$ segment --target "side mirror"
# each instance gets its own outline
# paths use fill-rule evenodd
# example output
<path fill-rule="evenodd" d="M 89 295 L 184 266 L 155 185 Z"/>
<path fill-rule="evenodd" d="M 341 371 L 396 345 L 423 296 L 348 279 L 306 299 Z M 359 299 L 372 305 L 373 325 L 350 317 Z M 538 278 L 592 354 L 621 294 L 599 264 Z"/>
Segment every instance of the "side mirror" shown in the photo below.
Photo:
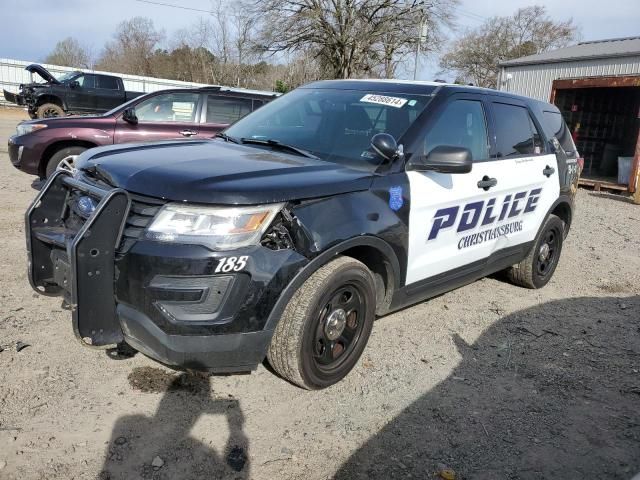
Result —
<path fill-rule="evenodd" d="M 69 83 L 70 88 L 79 88 L 80 86 L 79 82 L 76 80 L 74 80 Z"/>
<path fill-rule="evenodd" d="M 371 146 L 373 150 L 385 159 L 390 161 L 403 155 L 403 150 L 402 145 L 398 145 L 395 139 L 392 135 L 384 133 L 378 133 L 371 138 Z"/>
<path fill-rule="evenodd" d="M 136 115 L 135 110 L 134 108 L 128 108 L 126 109 L 125 109 L 122 115 L 123 120 L 133 125 L 139 124 L 138 123 L 138 119 Z"/>
<path fill-rule="evenodd" d="M 426 171 L 435 171 L 441 173 L 449 173 L 453 174 L 464 173 L 469 173 L 472 169 L 472 155 L 469 149 L 456 146 L 440 145 L 431 150 L 427 156 L 421 156 L 410 160 L 407 166 L 407 170 Z"/>

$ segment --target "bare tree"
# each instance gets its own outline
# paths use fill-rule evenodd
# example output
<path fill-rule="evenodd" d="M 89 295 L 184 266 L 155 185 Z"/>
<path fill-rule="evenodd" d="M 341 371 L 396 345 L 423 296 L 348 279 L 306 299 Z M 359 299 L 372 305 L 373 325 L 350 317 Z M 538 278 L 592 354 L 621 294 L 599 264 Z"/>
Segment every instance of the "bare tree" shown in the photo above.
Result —
<path fill-rule="evenodd" d="M 165 36 L 163 31 L 156 30 L 151 19 L 143 17 L 135 17 L 119 24 L 112 40 L 105 45 L 102 55 L 97 64 L 97 68 L 125 73 L 143 75 L 154 75 L 153 56 L 159 45 Z"/>
<path fill-rule="evenodd" d="M 63 40 L 58 41 L 54 48 L 43 61 L 46 63 L 76 68 L 91 68 L 91 55 L 89 49 L 81 45 L 78 40 L 72 37 L 68 37 Z"/>
<path fill-rule="evenodd" d="M 346 78 L 362 75 L 370 75 L 379 69 L 380 64 L 384 64 L 384 76 L 393 76 L 398 61 L 415 47 L 419 34 L 418 30 L 422 15 L 428 16 L 432 24 L 438 26 L 432 38 L 437 38 L 442 32 L 439 26 L 452 23 L 452 7 L 458 4 L 457 0 L 265 0 L 254 4 L 254 14 L 260 21 L 260 40 L 265 51 L 273 52 L 306 50 L 313 51 L 330 76 L 337 78 Z"/>
<path fill-rule="evenodd" d="M 543 6 L 532 6 L 520 9 L 513 16 L 491 18 L 476 29 L 468 31 L 459 39 L 452 44 L 449 50 L 441 59 L 440 64 L 443 69 L 455 73 L 458 78 L 467 82 L 470 81 L 479 86 L 495 87 L 499 68 L 499 63 L 511 59 L 543 52 L 568 45 L 579 37 L 578 28 L 571 19 L 563 21 L 555 21 L 549 17 Z"/>

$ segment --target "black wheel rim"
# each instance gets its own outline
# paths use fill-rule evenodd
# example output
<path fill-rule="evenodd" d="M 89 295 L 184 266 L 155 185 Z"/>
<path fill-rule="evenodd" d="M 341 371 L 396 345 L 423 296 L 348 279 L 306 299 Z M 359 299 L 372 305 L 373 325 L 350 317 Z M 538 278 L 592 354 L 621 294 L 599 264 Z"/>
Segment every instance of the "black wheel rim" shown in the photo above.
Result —
<path fill-rule="evenodd" d="M 58 117 L 59 115 L 59 113 L 57 109 L 53 108 L 48 108 L 44 110 L 43 114 L 45 118 L 54 117 Z"/>
<path fill-rule="evenodd" d="M 560 246 L 560 232 L 553 227 L 545 232 L 538 249 L 538 255 L 536 263 L 536 272 L 539 276 L 544 278 L 552 272 L 556 263 Z"/>
<path fill-rule="evenodd" d="M 334 290 L 328 295 L 324 296 L 324 300 L 318 305 L 316 326 L 313 341 L 313 362 L 319 370 L 326 372 L 336 369 L 348 359 L 359 341 L 364 325 L 365 306 L 364 297 L 358 286 L 351 284 L 346 284 Z"/>

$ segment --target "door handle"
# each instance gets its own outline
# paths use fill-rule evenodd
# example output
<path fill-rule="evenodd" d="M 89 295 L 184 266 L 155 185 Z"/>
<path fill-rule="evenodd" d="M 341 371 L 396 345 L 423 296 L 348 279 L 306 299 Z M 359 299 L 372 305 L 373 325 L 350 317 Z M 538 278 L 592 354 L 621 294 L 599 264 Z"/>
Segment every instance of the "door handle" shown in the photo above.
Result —
<path fill-rule="evenodd" d="M 481 188 L 487 191 L 491 188 L 497 185 L 497 179 L 488 177 L 486 174 L 477 184 L 478 188 Z"/>
<path fill-rule="evenodd" d="M 555 173 L 555 169 L 547 165 L 543 170 L 543 174 L 547 177 L 551 177 L 550 176 Z"/>
<path fill-rule="evenodd" d="M 197 133 L 197 132 L 190 130 L 186 129 L 179 132 L 180 134 L 186 137 L 190 137 L 196 135 Z"/>

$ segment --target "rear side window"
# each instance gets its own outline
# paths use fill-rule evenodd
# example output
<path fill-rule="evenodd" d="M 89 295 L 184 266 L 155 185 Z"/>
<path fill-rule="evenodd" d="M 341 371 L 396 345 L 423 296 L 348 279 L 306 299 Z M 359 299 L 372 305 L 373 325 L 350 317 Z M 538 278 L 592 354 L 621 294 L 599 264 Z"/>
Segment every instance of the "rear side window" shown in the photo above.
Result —
<path fill-rule="evenodd" d="M 115 77 L 107 76 L 98 76 L 98 83 L 97 88 L 107 89 L 114 90 L 119 90 L 119 85 L 117 80 Z"/>
<path fill-rule="evenodd" d="M 481 102 L 473 100 L 456 100 L 446 106 L 444 110 L 426 135 L 424 152 L 427 156 L 436 146 L 457 146 L 466 148 L 470 150 L 474 161 L 484 160 L 488 158 L 488 138 L 484 110 Z"/>
<path fill-rule="evenodd" d="M 574 153 L 576 149 L 572 136 L 564 120 L 559 112 L 544 111 L 543 113 L 545 122 L 548 128 L 559 142 L 565 153 L 570 154 Z"/>
<path fill-rule="evenodd" d="M 527 109 L 523 107 L 515 105 L 500 103 L 493 103 L 496 128 L 497 157 L 510 157 L 522 155 L 531 155 L 540 154 L 542 150 L 542 139 Z"/>
<path fill-rule="evenodd" d="M 223 97 L 217 97 L 210 94 L 207 99 L 206 123 L 227 124 L 231 124 L 238 120 L 252 111 L 252 100 L 250 99 Z"/>

